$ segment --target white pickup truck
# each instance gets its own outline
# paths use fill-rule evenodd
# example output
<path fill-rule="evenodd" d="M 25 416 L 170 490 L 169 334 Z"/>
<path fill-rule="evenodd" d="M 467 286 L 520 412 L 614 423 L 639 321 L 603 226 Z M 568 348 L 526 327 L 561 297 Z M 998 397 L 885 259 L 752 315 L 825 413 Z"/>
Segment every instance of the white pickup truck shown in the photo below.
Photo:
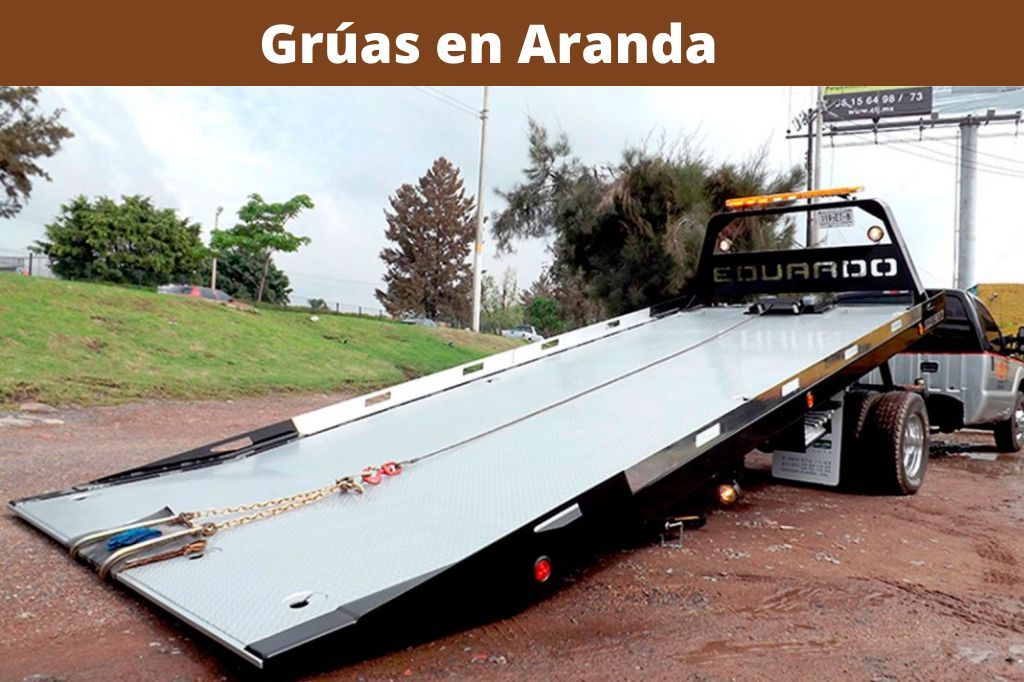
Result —
<path fill-rule="evenodd" d="M 978 298 L 966 291 L 950 289 L 946 292 L 946 319 L 906 351 L 890 359 L 889 364 L 896 385 L 916 385 L 923 388 L 931 426 L 947 433 L 966 427 L 993 430 L 998 450 L 1005 452 L 1016 452 L 1024 445 L 1024 363 L 1020 356 L 1022 328 L 1015 337 L 1002 334 L 992 314 Z"/>
<path fill-rule="evenodd" d="M 510 329 L 502 330 L 501 335 L 505 337 L 521 339 L 531 343 L 546 340 L 532 325 L 519 325 Z"/>

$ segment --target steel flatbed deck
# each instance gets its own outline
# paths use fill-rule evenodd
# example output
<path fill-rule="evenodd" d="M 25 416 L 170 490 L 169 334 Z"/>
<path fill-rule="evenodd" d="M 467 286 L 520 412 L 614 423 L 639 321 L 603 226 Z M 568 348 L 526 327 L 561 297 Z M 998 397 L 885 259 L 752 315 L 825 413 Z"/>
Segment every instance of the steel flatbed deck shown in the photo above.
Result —
<path fill-rule="evenodd" d="M 645 310 L 304 415 L 248 437 L 245 446 L 224 453 L 212 448 L 62 492 L 12 502 L 14 512 L 65 546 L 92 530 L 122 526 L 168 508 L 174 512 L 237 505 L 296 494 L 388 460 L 415 461 L 361 495 L 334 495 L 284 514 L 216 533 L 195 561 L 181 558 L 112 571 L 111 577 L 258 666 L 323 636 L 357 630 L 360 619 L 483 552 L 585 521 L 597 498 L 605 507 L 649 494 L 703 455 L 740 451 L 805 409 L 809 391 L 837 391 L 917 339 L 936 313 L 932 302 L 837 306 L 813 315 L 751 314 L 748 306 L 690 302 L 677 308 Z"/>

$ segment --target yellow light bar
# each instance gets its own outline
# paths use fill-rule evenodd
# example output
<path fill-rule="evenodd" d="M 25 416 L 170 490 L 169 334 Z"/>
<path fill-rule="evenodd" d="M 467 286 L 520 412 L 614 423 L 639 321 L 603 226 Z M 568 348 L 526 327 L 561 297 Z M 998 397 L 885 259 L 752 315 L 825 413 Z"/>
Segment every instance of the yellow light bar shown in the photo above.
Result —
<path fill-rule="evenodd" d="M 756 208 L 787 203 L 803 199 L 838 196 L 847 196 L 863 190 L 862 186 L 837 187 L 836 188 L 784 193 L 737 198 L 728 199 L 725 203 L 726 208 L 733 210 L 747 208 Z"/>

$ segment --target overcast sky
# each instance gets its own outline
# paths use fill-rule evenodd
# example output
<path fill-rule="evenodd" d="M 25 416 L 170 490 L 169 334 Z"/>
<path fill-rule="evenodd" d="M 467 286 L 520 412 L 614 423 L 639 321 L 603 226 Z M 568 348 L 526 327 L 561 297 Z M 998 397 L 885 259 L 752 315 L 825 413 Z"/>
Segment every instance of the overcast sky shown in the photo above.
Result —
<path fill-rule="evenodd" d="M 64 121 L 77 134 L 56 157 L 43 161 L 54 182 L 38 182 L 27 208 L 15 219 L 0 222 L 0 254 L 24 251 L 67 199 L 77 194 L 114 196 L 139 193 L 153 197 L 158 206 L 172 206 L 210 230 L 217 205 L 225 207 L 220 226 L 230 226 L 246 196 L 257 191 L 269 200 L 284 200 L 299 192 L 311 195 L 317 207 L 292 224 L 292 230 L 311 237 L 313 245 L 275 260 L 292 278 L 295 303 L 312 296 L 354 305 L 377 306 L 372 290 L 380 283 L 385 204 L 400 184 L 415 181 L 437 156 L 446 156 L 461 168 L 470 194 L 476 189 L 479 124 L 472 115 L 416 88 L 320 88 L 44 88 L 44 105 L 66 109 Z M 525 162 L 527 117 L 568 134 L 576 154 L 588 162 L 615 162 L 626 145 L 696 134 L 709 154 L 718 160 L 740 160 L 763 143 L 769 146 L 772 162 L 780 167 L 803 162 L 803 143 L 784 140 L 789 118 L 810 104 L 811 88 L 498 88 L 492 88 L 486 186 L 506 188 L 518 180 Z M 823 185 L 860 184 L 892 205 L 927 285 L 950 284 L 953 248 L 955 130 L 924 144 L 826 148 L 823 157 Z M 1024 192 L 1024 137 L 990 137 L 995 132 L 1013 133 L 1012 126 L 983 130 L 980 148 L 978 273 L 981 281 L 1024 281 L 1024 212 L 1017 203 Z M 523 287 L 536 277 L 546 259 L 544 243 L 528 243 L 498 262 L 489 243 L 484 267 L 496 274 L 508 266 L 515 267 Z M 443 93 L 479 108 L 480 88 L 442 88 Z M 501 204 L 490 190 L 484 200 L 489 213 Z"/>

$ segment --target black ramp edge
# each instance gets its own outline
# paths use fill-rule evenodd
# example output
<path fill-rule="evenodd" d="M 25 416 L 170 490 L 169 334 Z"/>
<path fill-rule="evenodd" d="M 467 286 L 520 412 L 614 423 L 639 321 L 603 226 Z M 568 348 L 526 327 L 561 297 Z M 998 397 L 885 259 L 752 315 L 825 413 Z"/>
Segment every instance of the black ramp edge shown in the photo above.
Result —
<path fill-rule="evenodd" d="M 445 571 L 449 567 L 445 567 L 409 580 L 350 603 L 331 612 L 327 613 L 248 645 L 245 649 L 265 660 L 281 655 L 314 640 L 354 625 L 360 617 L 409 591 Z"/>
<path fill-rule="evenodd" d="M 104 485 L 178 468 L 209 462 L 213 463 L 221 459 L 254 453 L 298 436 L 292 421 L 289 419 L 233 436 L 175 455 L 91 481 L 92 485 Z M 236 442 L 248 440 L 252 443 L 236 449 L 220 451 L 219 448 Z"/>
<path fill-rule="evenodd" d="M 107 486 L 157 475 L 172 470 L 198 467 L 217 463 L 225 459 L 251 455 L 299 437 L 292 421 L 289 419 L 216 441 L 212 443 L 168 457 L 102 477 L 70 488 L 9 500 L 8 505 L 13 508 L 24 503 L 49 499 L 77 492 L 93 487 Z M 241 447 L 228 450 L 221 450 L 217 448 L 247 439 L 251 442 Z"/>

